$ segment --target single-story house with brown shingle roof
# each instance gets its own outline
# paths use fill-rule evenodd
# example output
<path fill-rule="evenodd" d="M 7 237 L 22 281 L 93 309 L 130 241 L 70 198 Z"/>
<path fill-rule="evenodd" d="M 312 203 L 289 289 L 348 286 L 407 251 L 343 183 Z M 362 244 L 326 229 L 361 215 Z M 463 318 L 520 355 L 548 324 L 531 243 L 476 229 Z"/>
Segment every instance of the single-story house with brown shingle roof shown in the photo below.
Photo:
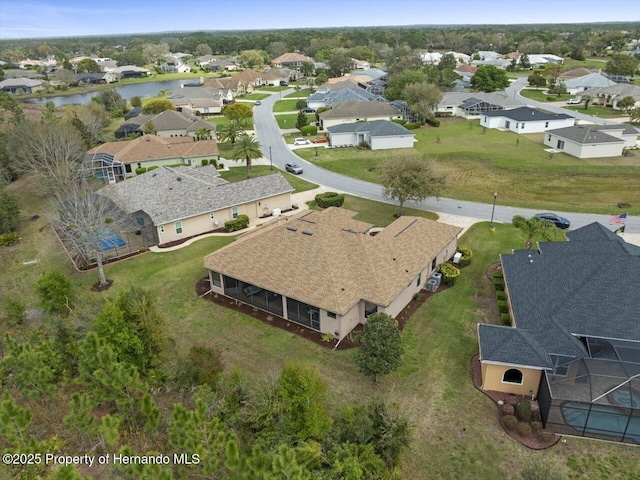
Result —
<path fill-rule="evenodd" d="M 0 82 L 0 90 L 9 93 L 20 93 L 27 94 L 39 91 L 45 89 L 42 80 L 18 77 L 20 78 L 8 78 Z"/>
<path fill-rule="evenodd" d="M 581 125 L 551 130 L 545 132 L 544 144 L 568 154 L 580 158 L 599 158 L 621 156 L 624 148 L 635 147 L 638 137 L 638 131 L 633 126 L 622 124 L 609 124 L 607 125 Z"/>
<path fill-rule="evenodd" d="M 137 168 L 143 168 L 176 165 L 200 165 L 203 159 L 211 160 L 219 157 L 216 139 L 196 141 L 194 137 L 184 137 L 164 138 L 154 135 L 145 135 L 134 140 L 114 142 L 107 142 L 92 149 L 87 153 L 90 155 L 100 153 L 111 155 L 115 161 L 123 163 L 125 167 L 125 171 L 128 176 L 134 175 Z"/>
<path fill-rule="evenodd" d="M 281 79 L 279 76 L 266 72 L 261 72 L 250 70 L 245 70 L 237 75 L 231 77 L 219 78 L 210 78 L 204 79 L 204 85 L 224 90 L 231 90 L 235 96 L 252 93 L 256 87 L 265 86 L 278 86 Z"/>
<path fill-rule="evenodd" d="M 332 126 L 345 123 L 349 123 L 361 121 L 384 120 L 402 119 L 402 114 L 395 108 L 387 102 L 375 101 L 364 101 L 353 99 L 340 103 L 334 104 L 330 110 L 323 112 L 319 115 L 320 121 L 320 128 L 325 129 Z"/>
<path fill-rule="evenodd" d="M 314 62 L 313 58 L 309 57 L 306 55 L 296 52 L 290 52 L 282 55 L 276 58 L 271 61 L 272 65 L 276 68 L 280 68 L 285 67 L 294 69 L 298 70 L 303 63 L 308 62 L 312 63 Z"/>
<path fill-rule="evenodd" d="M 210 130 L 212 138 L 216 136 L 216 125 L 205 121 L 194 114 L 190 113 L 171 110 L 166 110 L 158 114 L 143 114 L 127 119 L 115 132 L 115 137 L 118 139 L 126 138 L 129 134 L 134 133 L 143 134 L 145 125 L 148 121 L 155 127 L 156 131 L 155 135 L 166 138 L 186 136 L 195 136 L 195 132 L 202 128 Z"/>
<path fill-rule="evenodd" d="M 247 215 L 251 220 L 270 215 L 274 209 L 286 210 L 291 209 L 291 193 L 293 189 L 284 177 L 278 173 L 232 182 L 222 179 L 214 165 L 195 167 L 162 167 L 119 183 L 106 186 L 98 192 L 108 197 L 121 209 L 132 216 L 147 236 L 147 244 L 163 244 L 205 233 L 222 227 L 226 221 L 236 218 L 242 214 Z"/>
<path fill-rule="evenodd" d="M 208 270 L 213 292 L 233 298 L 312 329 L 342 339 L 358 324 L 365 323 L 368 315 L 382 311 L 395 318 L 424 286 L 437 267 L 455 254 L 460 228 L 419 217 L 402 216 L 374 236 L 368 234 L 373 225 L 355 219 L 356 212 L 334 207 L 321 211 L 306 211 L 263 227 L 241 237 L 233 243 L 204 257 L 204 266 Z"/>

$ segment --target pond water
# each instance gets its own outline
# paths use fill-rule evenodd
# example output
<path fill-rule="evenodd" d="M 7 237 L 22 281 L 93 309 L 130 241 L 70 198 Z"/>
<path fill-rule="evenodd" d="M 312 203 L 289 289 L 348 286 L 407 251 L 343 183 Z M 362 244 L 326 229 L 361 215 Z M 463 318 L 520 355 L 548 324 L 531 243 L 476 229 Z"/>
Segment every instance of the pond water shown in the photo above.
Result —
<path fill-rule="evenodd" d="M 113 88 L 126 100 L 136 96 L 142 97 L 154 95 L 161 90 L 171 90 L 179 88 L 183 84 L 197 82 L 197 79 L 183 79 L 179 80 L 158 81 L 127 85 Z M 45 104 L 52 101 L 56 107 L 77 104 L 84 104 L 90 101 L 91 98 L 99 94 L 100 90 L 96 91 L 65 96 L 42 97 L 36 98 L 25 99 L 25 103 L 40 104 Z"/>

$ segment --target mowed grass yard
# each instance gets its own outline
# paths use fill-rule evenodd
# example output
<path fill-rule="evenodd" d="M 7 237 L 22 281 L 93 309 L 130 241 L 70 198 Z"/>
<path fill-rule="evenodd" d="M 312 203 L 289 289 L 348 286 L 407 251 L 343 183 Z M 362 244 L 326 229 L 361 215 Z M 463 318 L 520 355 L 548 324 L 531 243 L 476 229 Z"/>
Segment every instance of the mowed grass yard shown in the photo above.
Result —
<path fill-rule="evenodd" d="M 451 119 L 443 122 L 439 128 L 425 127 L 415 130 L 416 138 L 415 149 L 435 161 L 436 170 L 448 177 L 448 187 L 444 196 L 465 200 L 490 203 L 494 192 L 498 192 L 502 204 L 529 208 L 598 213 L 616 213 L 618 203 L 628 203 L 632 205 L 628 210 L 631 214 L 640 214 L 640 152 L 634 151 L 632 156 L 601 159 L 579 159 L 559 152 L 550 157 L 543 142 L 543 134 L 522 135 L 490 129 L 483 130 L 477 121 Z M 297 150 L 296 154 L 329 170 L 373 182 L 380 183 L 376 170 L 380 161 L 391 156 L 404 154 L 405 150 L 391 150 L 375 151 L 347 149 L 319 149 L 316 157 L 314 148 Z"/>
<path fill-rule="evenodd" d="M 273 109 L 274 112 L 287 112 L 296 111 L 296 104 L 298 100 L 279 100 L 274 103 Z"/>
<path fill-rule="evenodd" d="M 498 425 L 497 411 L 489 399 L 472 386 L 470 360 L 477 351 L 476 322 L 498 322 L 492 285 L 485 276 L 486 268 L 498 259 L 498 253 L 524 247 L 525 236 L 509 225 L 497 225 L 495 233 L 490 231 L 486 222 L 472 227 L 459 243 L 474 250 L 474 262 L 465 269 L 455 287 L 437 294 L 420 307 L 408 323 L 402 335 L 405 343 L 404 365 L 396 372 L 383 378 L 377 386 L 355 370 L 352 351 L 335 352 L 299 338 L 294 332 L 298 327 L 292 324 L 290 333 L 198 298 L 195 293 L 195 282 L 204 276 L 203 256 L 233 241 L 233 237 L 208 237 L 182 249 L 158 254 L 148 253 L 105 267 L 108 278 L 114 280 L 113 288 L 103 294 L 91 293 L 88 287 L 99 279 L 96 271 L 81 273 L 73 272 L 50 230 L 37 231 L 45 218 L 30 223 L 31 216 L 44 213 L 40 197 L 34 196 L 22 179 L 8 188 L 24 200 L 22 240 L 19 245 L 1 250 L 3 266 L 9 264 L 0 283 L 0 298 L 17 294 L 31 306 L 36 306 L 33 286 L 40 272 L 56 266 L 71 274 L 83 303 L 96 306 L 133 285 L 141 285 L 156 293 L 159 308 L 165 315 L 170 334 L 175 340 L 176 354 L 184 355 L 195 342 L 211 342 L 221 350 L 226 372 L 238 371 L 248 379 L 257 381 L 279 371 L 287 361 L 296 361 L 316 366 L 328 386 L 327 400 L 332 411 L 354 400 L 362 402 L 376 394 L 396 404 L 410 417 L 413 434 L 410 450 L 400 459 L 403 478 L 410 480 L 448 479 L 465 480 L 517 480 L 522 467 L 532 462 L 550 463 L 567 479 L 640 480 L 637 447 L 573 438 L 544 452 L 532 451 L 511 440 Z M 25 267 L 20 262 L 39 258 L 39 263 Z M 370 204 L 364 209 L 374 213 L 377 209 Z"/>
<path fill-rule="evenodd" d="M 297 121 L 298 113 L 293 113 L 289 114 L 278 114 L 273 116 L 278 124 L 279 128 L 283 129 L 287 129 L 294 128 Z M 316 120 L 315 114 L 311 113 L 312 114 L 306 114 L 309 123 L 317 121 Z M 298 136 L 302 135 L 299 132 L 297 135 Z"/>

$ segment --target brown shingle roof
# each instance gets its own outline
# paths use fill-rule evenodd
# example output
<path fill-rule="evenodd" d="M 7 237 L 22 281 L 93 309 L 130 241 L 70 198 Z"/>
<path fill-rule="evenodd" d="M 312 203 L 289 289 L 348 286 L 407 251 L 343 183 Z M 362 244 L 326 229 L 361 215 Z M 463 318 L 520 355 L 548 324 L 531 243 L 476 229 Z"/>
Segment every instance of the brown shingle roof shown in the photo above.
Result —
<path fill-rule="evenodd" d="M 272 60 L 272 64 L 279 64 L 291 62 L 295 63 L 296 62 L 313 62 L 312 58 L 300 53 L 293 52 L 289 52 L 282 55 Z"/>
<path fill-rule="evenodd" d="M 206 268 L 342 315 L 363 299 L 385 307 L 461 232 L 460 228 L 418 217 L 401 217 L 375 237 L 362 233 L 371 226 L 354 219 L 356 212 L 330 207 L 322 212 L 303 213 L 255 231 L 242 237 L 235 242 L 205 257 L 204 263 Z"/>
<path fill-rule="evenodd" d="M 145 135 L 134 140 L 106 143 L 92 149 L 87 153 L 108 153 L 114 155 L 116 160 L 126 163 L 147 161 L 174 158 L 186 158 L 218 154 L 217 142 L 213 140 L 194 141 L 194 137 L 182 137 L 164 138 L 153 135 Z"/>

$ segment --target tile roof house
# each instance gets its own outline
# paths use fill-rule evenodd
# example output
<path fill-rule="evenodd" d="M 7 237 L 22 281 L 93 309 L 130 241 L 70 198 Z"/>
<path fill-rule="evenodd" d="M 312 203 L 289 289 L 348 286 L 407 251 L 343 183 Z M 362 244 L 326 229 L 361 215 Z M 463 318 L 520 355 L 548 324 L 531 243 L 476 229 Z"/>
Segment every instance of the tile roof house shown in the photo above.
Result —
<path fill-rule="evenodd" d="M 630 84 L 618 83 L 617 85 L 599 88 L 592 88 L 579 93 L 578 96 L 581 96 L 589 94 L 593 97 L 592 104 L 599 105 L 610 106 L 615 109 L 619 109 L 617 105 L 618 101 L 625 97 L 630 96 L 635 99 L 635 106 L 636 108 L 640 107 L 640 87 L 634 84 Z"/>
<path fill-rule="evenodd" d="M 635 444 L 640 444 L 640 320 L 637 302 L 640 285 L 640 248 L 629 244 L 601 224 L 593 223 L 567 234 L 568 242 L 540 243 L 537 250 L 518 251 L 500 256 L 513 327 L 479 324 L 478 331 L 483 389 L 523 395 L 537 395 L 544 424 L 558 433 L 592 437 Z"/>
<path fill-rule="evenodd" d="M 447 115 L 460 116 L 464 118 L 478 118 L 482 113 L 490 111 L 508 109 L 522 106 L 521 104 L 504 91 L 490 93 L 480 92 L 443 92 L 442 99 L 437 106 L 436 113 L 440 115 Z"/>
<path fill-rule="evenodd" d="M 129 134 L 134 133 L 143 134 L 144 127 L 147 122 L 151 122 L 155 128 L 157 136 L 165 138 L 195 136 L 196 131 L 202 128 L 208 129 L 212 132 L 212 136 L 215 137 L 216 125 L 202 119 L 191 113 L 183 112 L 172 110 L 166 110 L 158 114 L 143 114 L 127 119 L 115 132 L 115 137 L 118 139 L 126 138 Z"/>
<path fill-rule="evenodd" d="M 154 135 L 145 135 L 133 140 L 104 143 L 90 150 L 87 154 L 108 154 L 115 160 L 124 164 L 127 175 L 134 175 L 137 168 L 144 168 L 175 165 L 200 165 L 202 160 L 218 159 L 218 149 L 216 140 L 205 140 L 195 141 L 194 137 L 187 136 L 183 137 L 164 138 Z"/>
<path fill-rule="evenodd" d="M 362 121 L 402 119 L 402 115 L 398 110 L 386 102 L 376 101 L 363 101 L 354 99 L 343 102 L 334 104 L 330 110 L 323 112 L 319 114 L 320 122 L 320 128 L 325 129 L 332 126 L 344 123 L 349 123 Z"/>
<path fill-rule="evenodd" d="M 606 125 L 579 125 L 546 131 L 544 144 L 560 151 L 579 158 L 600 158 L 622 156 L 624 148 L 635 147 L 638 139 L 638 130 L 627 124 L 608 124 Z"/>
<path fill-rule="evenodd" d="M 369 121 L 350 123 L 343 123 L 328 127 L 329 142 L 332 147 L 349 146 L 356 146 L 363 142 L 369 145 L 372 150 L 400 148 L 412 148 L 415 141 L 415 135 L 412 131 L 397 123 L 386 120 Z"/>
<path fill-rule="evenodd" d="M 251 220 L 270 215 L 274 209 L 291 210 L 291 193 L 294 189 L 281 174 L 276 173 L 231 183 L 221 178 L 215 167 L 210 165 L 198 167 L 162 167 L 130 179 L 103 187 L 99 193 L 110 198 L 124 211 L 133 216 L 140 227 L 150 227 L 144 231 L 148 238 L 148 244 L 164 244 L 208 232 L 223 227 L 225 222 L 245 213 Z"/>
<path fill-rule="evenodd" d="M 272 65 L 276 68 L 280 68 L 284 67 L 293 69 L 297 70 L 301 67 L 302 63 L 308 62 L 312 63 L 314 62 L 313 58 L 303 54 L 296 52 L 290 52 L 279 56 L 271 61 Z"/>
<path fill-rule="evenodd" d="M 18 77 L 19 78 L 8 78 L 0 82 L 0 91 L 16 94 L 17 93 L 21 93 L 26 94 L 35 92 L 45 89 L 42 80 Z"/>
<path fill-rule="evenodd" d="M 537 133 L 546 131 L 550 129 L 574 126 L 575 118 L 567 114 L 550 113 L 525 106 L 518 108 L 507 110 L 500 110 L 485 112 L 480 115 L 480 125 L 487 128 L 505 129 L 519 134 L 526 133 Z"/>
<path fill-rule="evenodd" d="M 593 88 L 598 88 L 615 86 L 616 83 L 604 76 L 597 73 L 590 73 L 583 76 L 570 78 L 564 81 L 564 83 L 567 89 L 567 93 L 574 94 Z"/>
<path fill-rule="evenodd" d="M 455 252 L 460 228 L 422 218 L 402 216 L 375 236 L 367 234 L 372 225 L 355 219 L 356 212 L 332 207 L 320 212 L 306 211 L 242 236 L 235 242 L 205 257 L 204 264 L 209 273 L 212 289 L 216 293 L 228 296 L 312 329 L 341 339 L 370 314 L 384 311 L 394 318 L 424 286 L 439 264 L 451 258 Z"/>

